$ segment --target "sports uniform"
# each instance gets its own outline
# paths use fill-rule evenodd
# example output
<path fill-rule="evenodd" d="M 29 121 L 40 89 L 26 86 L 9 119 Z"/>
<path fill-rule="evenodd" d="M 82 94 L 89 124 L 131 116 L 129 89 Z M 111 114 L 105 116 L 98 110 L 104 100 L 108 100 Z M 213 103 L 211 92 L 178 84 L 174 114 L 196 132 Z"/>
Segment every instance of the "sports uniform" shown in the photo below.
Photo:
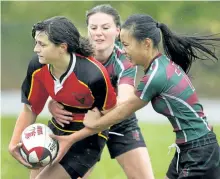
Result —
<path fill-rule="evenodd" d="M 215 179 L 220 178 L 220 149 L 216 137 L 208 123 L 201 104 L 199 102 L 195 90 L 185 72 L 178 66 L 164 55 L 159 54 L 156 58 L 153 59 L 149 67 L 145 72 L 145 74 L 140 83 L 137 89 L 136 95 L 141 99 L 147 102 L 151 101 L 155 111 L 167 117 L 172 125 L 175 133 L 176 133 L 176 144 L 172 145 L 177 148 L 177 150 L 168 170 L 167 175 L 169 179 L 176 179 L 189 178 L 202 179 L 203 177 L 210 168 L 215 168 L 209 176 L 210 178 Z"/>
<path fill-rule="evenodd" d="M 118 124 L 114 125 L 110 128 L 109 139 L 107 142 L 107 144 L 111 158 L 114 158 L 130 150 L 140 147 L 146 147 L 141 131 L 138 125 L 136 115 L 134 114 L 129 117 L 129 118 Z M 116 92 L 117 90 L 117 86 L 121 84 L 128 84 L 134 86 L 135 86 L 135 80 L 137 71 L 137 67 L 135 67 L 127 60 L 125 55 L 122 52 L 122 45 L 120 42 L 116 42 L 115 45 L 113 52 L 110 57 L 108 61 L 104 64 L 103 64 L 106 68 L 110 76 L 112 83 L 115 88 Z"/>
<path fill-rule="evenodd" d="M 26 77 L 22 85 L 22 102 L 30 105 L 33 112 L 38 115 L 42 110 L 46 101 L 49 96 L 63 105 L 65 109 L 73 113 L 73 120 L 70 124 L 63 127 L 58 124 L 54 118 L 49 121 L 48 125 L 56 135 L 68 135 L 83 128 L 84 127 L 83 123 L 84 114 L 90 109 L 96 107 L 100 110 L 107 110 L 113 107 L 116 103 L 116 95 L 112 86 L 106 69 L 97 61 L 93 58 L 88 58 L 75 54 L 71 54 L 71 59 L 67 71 L 58 80 L 51 72 L 51 65 L 43 65 L 39 63 L 37 56 L 34 56 L 29 65 Z M 62 165 L 72 178 L 82 177 L 99 159 L 107 139 L 108 135 L 108 131 L 103 132 L 92 136 L 73 144 L 71 148 L 60 162 L 61 166 Z"/>

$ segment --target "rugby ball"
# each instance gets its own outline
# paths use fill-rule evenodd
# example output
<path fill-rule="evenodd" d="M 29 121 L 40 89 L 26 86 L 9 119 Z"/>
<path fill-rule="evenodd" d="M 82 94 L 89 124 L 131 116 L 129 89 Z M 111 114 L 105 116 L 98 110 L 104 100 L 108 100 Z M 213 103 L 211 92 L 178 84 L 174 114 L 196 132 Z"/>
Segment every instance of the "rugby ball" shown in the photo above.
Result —
<path fill-rule="evenodd" d="M 43 167 L 47 165 L 52 162 L 55 158 L 58 152 L 58 142 L 49 136 L 49 134 L 53 134 L 52 130 L 47 126 L 43 124 L 37 123 L 36 123 L 29 126 L 22 132 L 21 141 L 22 145 L 20 149 L 20 153 L 23 158 L 30 164 L 35 168 Z"/>

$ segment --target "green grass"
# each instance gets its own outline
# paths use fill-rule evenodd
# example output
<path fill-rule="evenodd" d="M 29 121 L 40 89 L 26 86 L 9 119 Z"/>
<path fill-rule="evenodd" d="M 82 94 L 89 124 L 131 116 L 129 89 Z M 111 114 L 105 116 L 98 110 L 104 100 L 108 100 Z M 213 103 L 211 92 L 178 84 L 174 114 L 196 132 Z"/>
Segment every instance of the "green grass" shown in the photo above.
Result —
<path fill-rule="evenodd" d="M 140 123 L 141 129 L 146 141 L 151 158 L 154 172 L 156 179 L 163 179 L 172 157 L 175 150 L 172 151 L 170 155 L 167 155 L 168 151 L 168 146 L 174 142 L 174 134 L 171 127 L 169 123 L 165 124 Z M 15 122 L 15 117 L 2 117 L 1 124 L 2 139 L 1 148 L 1 162 L 2 167 L 1 174 L 1 178 L 6 179 L 29 179 L 29 171 L 15 160 L 13 158 L 8 152 L 8 145 L 11 137 Z M 96 166 L 90 178 L 91 179 L 126 179 L 126 178 L 122 170 L 118 164 L 116 160 L 111 160 L 106 147 L 105 149 L 100 162 Z M 220 125 L 215 125 L 214 129 L 217 134 L 219 142 L 220 140 Z M 47 121 L 45 120 L 39 120 L 36 122 L 44 123 Z"/>

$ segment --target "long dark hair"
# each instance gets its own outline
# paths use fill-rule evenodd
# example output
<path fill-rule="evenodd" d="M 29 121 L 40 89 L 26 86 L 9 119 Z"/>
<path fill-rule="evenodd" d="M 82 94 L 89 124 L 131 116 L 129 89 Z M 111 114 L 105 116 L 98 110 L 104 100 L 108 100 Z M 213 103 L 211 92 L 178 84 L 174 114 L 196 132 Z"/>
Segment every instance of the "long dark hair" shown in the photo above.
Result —
<path fill-rule="evenodd" d="M 61 16 L 57 16 L 53 17 L 37 23 L 38 24 L 33 25 L 32 32 L 32 36 L 34 39 L 36 31 L 43 31 L 48 35 L 48 39 L 53 43 L 56 45 L 60 45 L 62 43 L 66 43 L 68 47 L 67 48 L 67 52 L 70 53 L 78 53 L 86 57 L 94 55 L 93 54 L 93 49 L 88 39 L 81 37 L 80 33 L 79 32 L 75 26 L 70 20 L 65 17 Z"/>
<path fill-rule="evenodd" d="M 97 6 L 96 6 L 91 9 L 90 10 L 86 12 L 86 23 L 88 27 L 88 25 L 89 17 L 94 14 L 98 13 L 102 13 L 107 14 L 112 16 L 114 21 L 115 25 L 120 28 L 121 27 L 120 16 L 117 10 L 112 7 L 111 5 L 107 4 L 102 4 Z"/>
<path fill-rule="evenodd" d="M 178 65 L 187 73 L 189 72 L 192 62 L 197 59 L 204 60 L 209 59 L 214 60 L 218 60 L 215 54 L 215 47 L 220 46 L 216 42 L 220 42 L 220 38 L 215 37 L 220 34 L 216 34 L 207 36 L 181 36 L 174 33 L 164 24 L 156 21 L 150 16 L 145 14 L 136 14 L 130 16 L 124 23 L 122 26 L 122 29 L 130 30 L 133 36 L 136 40 L 141 41 L 147 38 L 152 39 L 154 47 L 158 48 L 159 43 L 161 40 L 161 33 L 163 38 L 162 37 L 163 46 L 165 53 L 168 57 Z M 211 51 L 209 47 L 213 48 Z M 198 55 L 201 53 L 203 55 Z"/>

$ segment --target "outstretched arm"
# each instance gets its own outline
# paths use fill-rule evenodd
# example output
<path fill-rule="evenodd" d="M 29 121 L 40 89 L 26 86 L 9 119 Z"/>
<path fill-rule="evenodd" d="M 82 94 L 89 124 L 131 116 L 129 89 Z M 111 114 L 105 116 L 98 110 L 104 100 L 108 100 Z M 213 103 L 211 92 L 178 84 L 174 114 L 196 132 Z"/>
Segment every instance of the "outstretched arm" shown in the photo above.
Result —
<path fill-rule="evenodd" d="M 55 162 L 59 162 L 73 144 L 87 137 L 107 129 L 111 126 L 122 121 L 139 109 L 145 106 L 148 103 L 141 101 L 138 97 L 134 95 L 135 96 L 131 97 L 126 101 L 122 103 L 103 116 L 101 117 L 100 113 L 98 109 L 90 110 L 86 115 L 84 119 L 84 122 L 85 126 L 91 126 L 91 128 L 86 127 L 68 136 L 58 136 L 52 135 L 52 137 L 59 141 L 59 145 L 63 147 L 59 149 L 59 153 L 55 161 Z"/>
<path fill-rule="evenodd" d="M 98 112 L 93 110 L 88 112 L 85 117 L 84 120 L 84 124 L 85 126 L 98 131 L 102 131 L 106 129 L 115 124 L 119 123 L 124 120 L 132 114 L 146 105 L 147 105 L 147 102 L 142 101 L 141 99 L 134 95 L 127 100 L 120 104 L 114 109 L 105 115 L 100 118 L 98 117 L 97 113 Z"/>
<path fill-rule="evenodd" d="M 95 108 L 92 110 L 88 111 L 88 112 L 85 116 L 84 120 L 84 124 L 86 127 L 68 136 L 63 136 L 66 137 L 66 142 L 70 145 L 87 137 L 95 134 L 105 130 L 112 126 L 113 125 L 120 122 L 125 119 L 137 110 L 141 108 L 147 104 L 148 103 L 144 102 L 137 97 L 134 93 L 134 87 L 130 85 L 124 84 L 120 85 L 119 84 L 118 91 L 117 106 L 114 107 L 109 110 L 101 111 L 101 114 L 97 108 Z M 127 110 L 127 103 L 131 109 Z M 104 115 L 105 116 L 101 117 L 103 113 Z M 111 120 L 108 119 L 111 118 Z"/>

